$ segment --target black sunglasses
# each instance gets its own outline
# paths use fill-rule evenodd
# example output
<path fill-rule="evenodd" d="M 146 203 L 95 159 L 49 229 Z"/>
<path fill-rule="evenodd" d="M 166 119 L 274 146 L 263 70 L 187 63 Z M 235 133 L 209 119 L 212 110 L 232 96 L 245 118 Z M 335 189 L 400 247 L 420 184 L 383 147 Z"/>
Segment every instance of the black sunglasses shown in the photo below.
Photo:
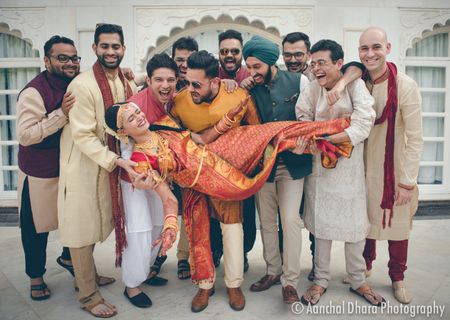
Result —
<path fill-rule="evenodd" d="M 228 53 L 230 53 L 234 56 L 239 54 L 240 53 L 240 49 L 236 48 L 229 49 L 227 48 L 223 48 L 219 50 L 220 54 L 224 56 L 228 55 Z"/>

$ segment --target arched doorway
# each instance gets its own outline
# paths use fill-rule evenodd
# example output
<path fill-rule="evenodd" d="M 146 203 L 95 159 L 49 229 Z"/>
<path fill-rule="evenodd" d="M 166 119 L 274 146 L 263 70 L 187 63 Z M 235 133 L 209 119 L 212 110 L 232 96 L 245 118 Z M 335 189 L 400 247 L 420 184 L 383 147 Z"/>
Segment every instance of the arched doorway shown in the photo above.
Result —
<path fill-rule="evenodd" d="M 171 32 L 171 37 L 163 36 L 158 39 L 156 47 L 151 47 L 147 49 L 147 53 L 144 58 L 140 60 L 140 66 L 143 71 L 147 62 L 154 54 L 164 52 L 171 55 L 171 48 L 173 43 L 179 38 L 189 36 L 195 39 L 199 45 L 199 50 L 205 50 L 217 56 L 218 54 L 218 35 L 222 32 L 228 29 L 233 29 L 240 32 L 243 37 L 244 43 L 255 35 L 260 35 L 281 45 L 281 37 L 278 31 L 274 28 L 266 29 L 262 23 L 255 23 L 252 25 L 235 22 L 209 21 L 207 20 L 198 25 L 187 25 L 185 29 L 176 29 L 175 32 Z"/>

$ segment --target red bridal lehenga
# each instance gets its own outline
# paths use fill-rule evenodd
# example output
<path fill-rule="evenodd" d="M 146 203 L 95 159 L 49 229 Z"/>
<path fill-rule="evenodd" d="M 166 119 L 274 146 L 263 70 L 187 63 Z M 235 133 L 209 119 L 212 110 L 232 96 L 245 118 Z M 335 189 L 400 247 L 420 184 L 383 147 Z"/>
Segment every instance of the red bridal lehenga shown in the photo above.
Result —
<path fill-rule="evenodd" d="M 229 131 L 210 144 L 202 147 L 193 142 L 188 131 L 159 130 L 152 135 L 151 141 L 135 145 L 131 159 L 139 164 L 135 171 L 146 172 L 150 167 L 159 171 L 162 177 L 172 179 L 182 187 L 190 188 L 183 200 L 183 214 L 190 243 L 191 271 L 192 280 L 195 284 L 202 280 L 213 280 L 214 268 L 211 256 L 209 234 L 209 219 L 206 195 L 222 200 L 243 200 L 256 193 L 266 181 L 275 162 L 277 154 L 295 147 L 297 138 L 302 135 L 309 138 L 326 136 L 341 132 L 349 126 L 350 120 L 342 118 L 321 122 L 299 122 L 295 121 L 275 122 L 258 125 L 240 126 Z M 327 141 L 318 139 L 317 144 L 322 153 L 322 163 L 325 167 L 334 168 L 340 156 L 349 157 L 353 148 L 350 143 L 334 145 Z M 178 127 L 172 119 L 167 116 L 159 120 L 157 124 L 165 126 Z"/>

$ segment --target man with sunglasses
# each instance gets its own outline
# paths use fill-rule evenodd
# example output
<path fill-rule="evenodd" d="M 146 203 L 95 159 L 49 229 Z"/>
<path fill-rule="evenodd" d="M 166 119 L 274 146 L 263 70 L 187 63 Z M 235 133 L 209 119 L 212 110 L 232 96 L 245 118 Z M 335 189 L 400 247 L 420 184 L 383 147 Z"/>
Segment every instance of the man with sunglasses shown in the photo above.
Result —
<path fill-rule="evenodd" d="M 34 300 L 44 300 L 50 298 L 50 291 L 44 281 L 43 276 L 45 272 L 47 243 L 49 232 L 58 228 L 57 213 L 57 192 L 59 172 L 59 140 L 62 129 L 68 121 L 68 113 L 74 105 L 75 99 L 71 93 L 66 91 L 67 87 L 79 72 L 79 57 L 73 41 L 65 37 L 53 36 L 44 45 L 44 61 L 46 69 L 29 82 L 19 94 L 17 105 L 17 135 L 19 142 L 18 162 L 19 168 L 18 194 L 22 243 L 25 255 L 25 273 L 30 277 L 31 287 L 30 297 Z M 57 258 L 58 263 L 73 274 L 73 269 L 69 249 L 64 247 L 61 256 Z"/>
<path fill-rule="evenodd" d="M 226 128 L 217 128 L 216 123 L 228 115 L 230 111 L 243 104 L 248 104 L 244 120 L 248 123 L 258 123 L 256 112 L 253 102 L 248 100 L 246 91 L 240 88 L 232 92 L 227 92 L 224 84 L 219 77 L 219 61 L 211 54 L 203 50 L 191 54 L 187 61 L 187 71 L 186 75 L 187 87 L 176 95 L 174 106 L 171 111 L 172 116 L 179 120 L 184 127 L 196 133 L 202 132 L 211 137 L 210 142 L 234 126 L 238 126 L 242 119 L 244 110 L 237 117 L 241 120 L 229 124 Z M 209 211 L 220 221 L 223 235 L 225 275 L 225 280 L 231 308 L 237 311 L 242 310 L 245 305 L 245 298 L 240 288 L 243 280 L 243 234 L 242 225 L 241 202 L 237 201 L 219 201 L 208 197 L 208 206 L 198 214 L 209 219 Z M 209 298 L 214 292 L 215 270 L 211 257 L 209 240 L 210 234 L 206 225 L 199 230 L 194 228 L 193 234 L 196 238 L 200 236 L 199 242 L 191 242 L 195 240 L 189 236 L 191 227 L 195 228 L 195 224 L 190 221 L 185 221 L 191 248 L 191 270 L 196 271 L 191 274 L 193 282 L 199 285 L 199 290 L 192 301 L 191 308 L 192 312 L 199 312 L 207 307 Z M 201 269 L 206 272 L 197 272 Z M 195 220 L 198 226 L 199 221 Z"/>
<path fill-rule="evenodd" d="M 93 50 L 98 59 L 92 68 L 81 74 L 69 85 L 68 90 L 76 99 L 69 115 L 70 121 L 64 128 L 61 137 L 61 170 L 59 183 L 58 202 L 59 227 L 62 243 L 69 247 L 75 272 L 76 285 L 79 289 L 78 297 L 83 309 L 96 317 L 111 317 L 117 314 L 116 306 L 106 303 L 97 287 L 114 282 L 113 278 L 100 278 L 97 274 L 93 254 L 94 247 L 97 242 L 105 241 L 113 229 L 114 223 L 123 228 L 123 207 L 118 196 L 120 192 L 119 188 L 118 165 L 126 170 L 133 179 L 137 176 L 132 167 L 133 163 L 120 157 L 113 137 L 106 135 L 105 130 L 104 115 L 105 109 L 116 103 L 130 98 L 136 91 L 134 83 L 127 81 L 119 67 L 125 52 L 123 32 L 121 26 L 110 24 L 98 24 L 94 34 Z M 115 240 L 119 248 L 123 238 Z M 119 258 L 116 262 L 120 265 L 120 251 Z"/>
<path fill-rule="evenodd" d="M 243 39 L 241 33 L 235 30 L 229 29 L 219 34 L 218 38 L 219 44 L 219 78 L 233 80 L 239 85 L 242 81 L 250 76 L 246 68 L 242 64 L 242 55 Z M 244 219 L 243 223 L 244 235 L 244 263 L 243 268 L 245 273 L 249 270 L 249 265 L 247 256 L 248 252 L 252 249 L 256 238 L 256 231 L 255 210 L 254 196 L 243 201 L 243 213 Z M 219 222 L 213 218 L 211 220 L 211 247 L 213 256 L 214 264 L 216 268 L 220 265 L 220 260 L 223 254 L 223 249 L 222 236 Z"/>
<path fill-rule="evenodd" d="M 222 79 L 231 79 L 236 81 L 239 85 L 245 79 L 250 76 L 250 75 L 245 66 L 242 66 L 242 55 L 243 39 L 241 33 L 235 30 L 229 29 L 219 34 L 218 38 L 219 42 L 219 60 L 220 64 L 219 71 L 219 77 Z"/>

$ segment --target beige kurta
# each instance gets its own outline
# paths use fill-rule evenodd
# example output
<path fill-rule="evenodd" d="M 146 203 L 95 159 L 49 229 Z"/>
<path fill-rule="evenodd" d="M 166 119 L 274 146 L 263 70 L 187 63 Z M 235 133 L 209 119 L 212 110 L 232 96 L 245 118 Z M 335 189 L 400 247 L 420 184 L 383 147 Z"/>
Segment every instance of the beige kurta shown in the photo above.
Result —
<path fill-rule="evenodd" d="M 333 106 L 329 107 L 326 98 L 327 92 L 325 88 L 320 87 L 317 81 L 313 81 L 302 93 L 296 105 L 296 111 L 297 119 L 301 121 L 323 121 L 338 118 L 351 117 L 351 125 L 345 130 L 354 147 L 350 158 L 340 158 L 334 170 L 323 168 L 320 155 L 313 156 L 313 173 L 305 178 L 305 212 L 304 221 L 307 229 L 319 239 L 344 241 L 349 242 L 357 242 L 365 239 L 368 232 L 369 225 L 367 213 L 363 156 L 364 141 L 368 136 L 375 119 L 375 113 L 372 108 L 374 102 L 363 81 L 359 79 L 349 84 L 338 101 Z"/>
<path fill-rule="evenodd" d="M 66 89 L 75 96 L 76 102 L 69 114 L 69 124 L 65 126 L 61 138 L 60 177 L 58 197 L 58 210 L 59 226 L 62 244 L 69 247 L 78 248 L 103 241 L 109 236 L 113 228 L 111 205 L 111 197 L 109 183 L 109 174 L 115 167 L 116 154 L 107 149 L 105 128 L 103 99 L 92 69 L 77 76 Z M 113 81 L 109 80 L 110 85 L 115 102 L 125 101 L 125 89 L 117 76 Z M 130 83 L 135 93 L 136 89 L 134 84 Z"/>
<path fill-rule="evenodd" d="M 395 168 L 395 181 L 404 185 L 415 186 L 414 195 L 410 203 L 399 207 L 394 206 L 393 213 L 392 226 L 388 227 L 389 211 L 386 211 L 386 226 L 384 230 L 382 226 L 383 211 L 380 206 L 383 194 L 384 176 L 384 162 L 387 121 L 382 124 L 374 126 L 366 144 L 365 156 L 366 164 L 366 177 L 368 189 L 368 210 L 371 227 L 367 238 L 381 240 L 403 240 L 408 239 L 410 230 L 412 226 L 412 218 L 418 207 L 418 190 L 416 186 L 420 160 L 423 147 L 421 105 L 421 97 L 417 85 L 413 79 L 398 71 L 397 87 L 398 91 L 398 110 L 396 116 L 394 164 Z M 375 99 L 374 108 L 378 119 L 381 115 L 387 100 L 387 88 L 388 80 L 373 86 L 372 95 Z"/>
<path fill-rule="evenodd" d="M 48 114 L 45 107 L 44 102 L 39 92 L 34 88 L 27 88 L 21 92 L 16 106 L 17 112 L 17 119 L 16 130 L 19 143 L 24 146 L 28 146 L 42 142 L 43 139 L 55 133 L 67 123 L 67 118 L 60 107 Z M 29 192 L 31 207 L 35 228 L 37 233 L 48 232 L 57 229 L 58 225 L 57 214 L 57 196 L 58 178 L 39 178 L 27 175 L 19 170 L 18 181 L 18 206 L 20 210 L 24 181 L 28 176 Z"/>

